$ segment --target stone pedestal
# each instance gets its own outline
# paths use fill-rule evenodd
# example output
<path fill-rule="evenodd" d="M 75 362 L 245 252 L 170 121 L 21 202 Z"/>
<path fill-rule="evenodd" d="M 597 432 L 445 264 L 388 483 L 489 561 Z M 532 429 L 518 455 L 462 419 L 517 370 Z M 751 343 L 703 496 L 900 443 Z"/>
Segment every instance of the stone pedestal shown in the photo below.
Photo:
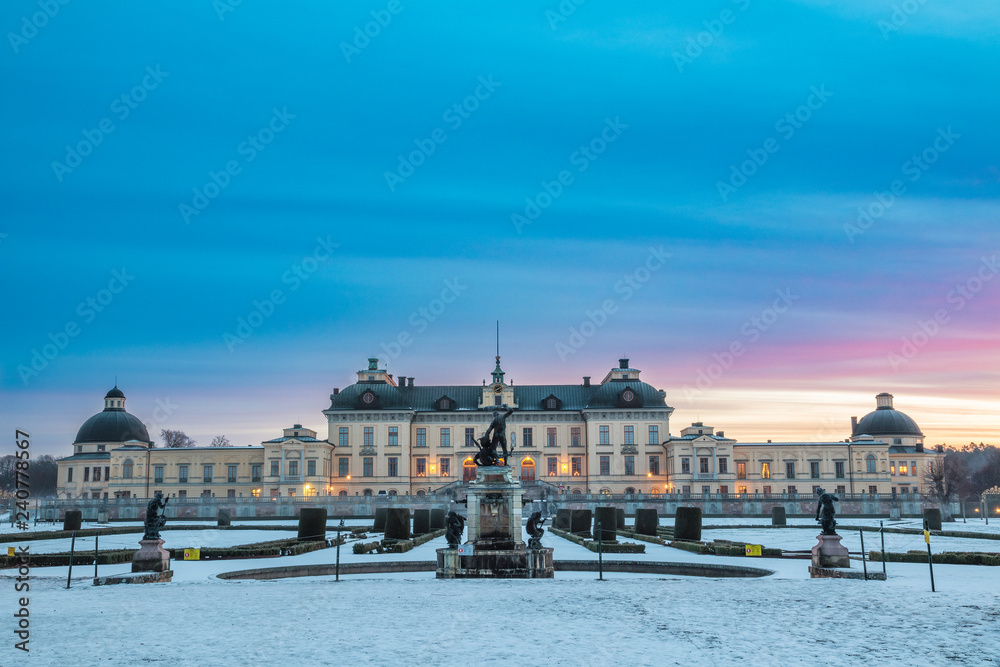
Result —
<path fill-rule="evenodd" d="M 504 466 L 485 466 L 477 468 L 477 478 L 468 488 L 467 546 L 471 547 L 471 555 L 459 554 L 457 549 L 437 549 L 437 578 L 550 578 L 554 576 L 551 548 L 528 550 L 522 538 L 522 505 L 523 489 L 519 480 L 514 478 L 512 468 Z"/>
<path fill-rule="evenodd" d="M 164 543 L 163 539 L 151 540 L 144 539 L 139 542 L 141 547 L 136 553 L 133 558 L 132 565 L 132 572 L 164 572 L 170 570 L 170 557 L 169 552 L 161 547 Z"/>
<path fill-rule="evenodd" d="M 850 568 L 849 550 L 841 544 L 841 536 L 821 534 L 818 537 L 818 544 L 812 548 L 812 557 L 811 561 L 814 568 Z"/>

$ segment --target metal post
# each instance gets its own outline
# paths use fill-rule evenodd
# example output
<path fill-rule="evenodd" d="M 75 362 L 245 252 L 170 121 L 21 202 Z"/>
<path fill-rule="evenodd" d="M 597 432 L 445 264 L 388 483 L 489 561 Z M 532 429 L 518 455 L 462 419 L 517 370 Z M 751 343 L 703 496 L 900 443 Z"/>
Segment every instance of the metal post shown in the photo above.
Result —
<path fill-rule="evenodd" d="M 342 517 L 340 521 L 337 528 L 337 535 L 336 558 L 336 576 L 335 581 L 339 582 L 340 549 L 341 535 L 341 531 L 344 526 L 344 520 Z"/>
<path fill-rule="evenodd" d="M 597 520 L 596 524 L 598 533 L 598 544 L 599 566 L 599 580 L 603 580 L 603 572 L 602 541 L 601 522 Z"/>
<path fill-rule="evenodd" d="M 966 512 L 966 503 L 964 499 L 962 500 L 963 522 L 963 523 L 967 523 Z"/>
<path fill-rule="evenodd" d="M 866 581 L 868 580 L 867 569 L 866 556 L 863 537 L 863 529 L 859 530 L 861 542 L 861 551 L 863 567 L 864 577 Z"/>
<path fill-rule="evenodd" d="M 98 555 L 99 529 L 95 531 L 95 538 L 94 561 L 94 566 L 95 570 L 94 573 L 94 577 L 97 578 L 98 576 Z"/>
<path fill-rule="evenodd" d="M 880 528 L 881 544 L 881 548 L 882 564 L 883 574 L 886 574 L 886 564 L 884 540 L 883 523 L 884 522 L 880 521 Z"/>
<path fill-rule="evenodd" d="M 69 561 L 69 568 L 67 580 L 67 584 L 66 588 L 69 589 L 70 585 L 72 569 L 75 547 L 75 531 L 73 531 L 72 534 L 71 549 Z"/>
<path fill-rule="evenodd" d="M 933 573 L 933 561 L 930 543 L 930 534 L 928 528 L 928 522 L 925 518 L 924 523 L 924 532 L 925 542 L 927 543 L 928 559 L 932 592 L 936 592 L 935 587 Z"/>

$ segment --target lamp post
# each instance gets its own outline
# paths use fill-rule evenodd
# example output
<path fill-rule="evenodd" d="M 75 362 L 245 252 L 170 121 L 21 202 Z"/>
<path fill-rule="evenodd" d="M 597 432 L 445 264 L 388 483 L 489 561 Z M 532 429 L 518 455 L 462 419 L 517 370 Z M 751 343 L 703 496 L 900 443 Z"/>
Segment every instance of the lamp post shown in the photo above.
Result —
<path fill-rule="evenodd" d="M 350 488 L 351 476 L 349 473 L 347 476 L 347 484 L 348 496 L 350 499 Z"/>

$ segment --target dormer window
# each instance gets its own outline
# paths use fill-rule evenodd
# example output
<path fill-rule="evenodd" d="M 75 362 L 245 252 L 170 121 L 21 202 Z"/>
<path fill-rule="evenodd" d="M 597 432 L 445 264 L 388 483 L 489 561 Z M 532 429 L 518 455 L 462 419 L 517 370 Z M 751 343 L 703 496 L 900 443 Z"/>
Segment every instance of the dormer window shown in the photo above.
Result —
<path fill-rule="evenodd" d="M 557 408 L 557 399 L 553 398 L 547 398 L 546 401 L 546 409 L 553 410 Z"/>
<path fill-rule="evenodd" d="M 104 452 L 106 446 L 104 445 L 98 445 L 97 447 L 97 451 L 100 452 Z"/>

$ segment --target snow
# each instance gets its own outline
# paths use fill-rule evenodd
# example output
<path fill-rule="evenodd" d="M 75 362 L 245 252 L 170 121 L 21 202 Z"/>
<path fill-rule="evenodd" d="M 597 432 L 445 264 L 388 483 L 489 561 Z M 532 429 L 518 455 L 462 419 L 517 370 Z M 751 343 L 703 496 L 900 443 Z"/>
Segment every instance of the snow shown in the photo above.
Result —
<path fill-rule="evenodd" d="M 34 568 L 31 574 L 31 659 L 39 664 L 120 665 L 154 662 L 177 665 L 285 664 L 326 665 L 358 664 L 451 665 L 455 663 L 549 665 L 741 665 L 966 664 L 996 664 L 1000 659 L 1000 568 L 948 565 L 933 567 L 938 593 L 931 593 L 926 564 L 889 563 L 889 581 L 809 580 L 806 560 L 704 556 L 646 542 L 646 554 L 606 554 L 605 559 L 725 563 L 758 566 L 775 571 L 775 575 L 757 579 L 716 579 L 609 573 L 601 583 L 592 572 L 557 572 L 555 580 L 435 580 L 433 573 L 344 576 L 339 584 L 327 576 L 263 581 L 218 580 L 218 573 L 248 568 L 334 562 L 333 548 L 285 558 L 195 562 L 173 561 L 173 583 L 91 587 L 92 566 L 74 568 L 73 588 L 65 590 L 66 568 Z M 803 529 L 706 529 L 703 538 L 721 537 L 806 550 L 815 542 L 815 534 Z M 403 554 L 354 555 L 349 545 L 341 549 L 341 562 L 432 559 L 445 540 L 439 538 Z M 597 554 L 547 532 L 542 543 L 555 548 L 555 559 L 596 559 Z M 0 648 L 0 665 L 27 663 L 10 638 Z M 14 612 L 13 580 L 0 578 L 8 592 L 2 613 Z M 167 531 L 168 546 L 186 533 L 243 531 Z M 100 567 L 101 575 L 122 572 L 122 564 Z M 887 541 L 915 538 L 922 549 L 922 536 L 886 535 Z M 965 538 L 932 538 L 932 547 L 951 540 L 981 542 Z M 284 531 L 248 531 L 275 537 Z"/>

